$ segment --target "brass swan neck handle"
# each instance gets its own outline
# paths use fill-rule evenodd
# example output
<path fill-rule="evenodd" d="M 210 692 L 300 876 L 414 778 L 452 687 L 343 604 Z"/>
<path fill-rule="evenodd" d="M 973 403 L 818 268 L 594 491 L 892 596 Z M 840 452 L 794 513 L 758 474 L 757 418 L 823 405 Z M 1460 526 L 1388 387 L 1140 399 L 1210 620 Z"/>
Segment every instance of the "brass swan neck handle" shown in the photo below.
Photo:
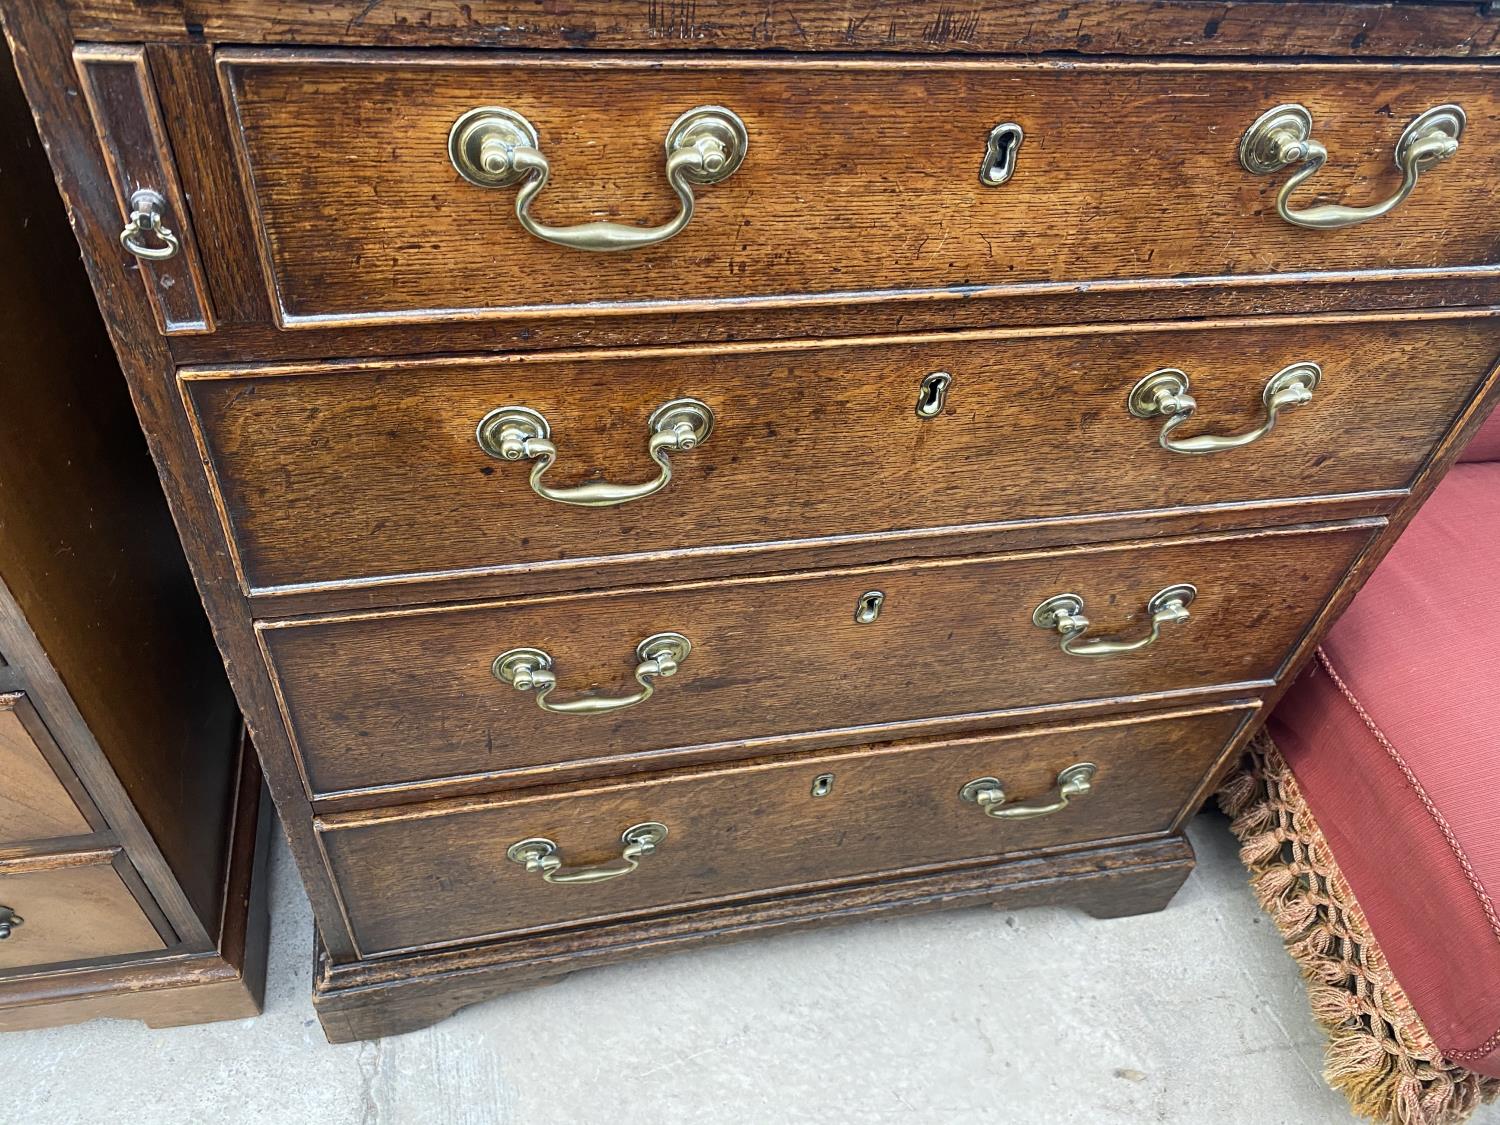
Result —
<path fill-rule="evenodd" d="M 542 222 L 531 214 L 532 203 L 549 181 L 552 167 L 541 149 L 537 130 L 525 117 L 505 107 L 477 107 L 458 117 L 449 133 L 449 156 L 454 167 L 467 181 L 481 187 L 504 187 L 521 182 L 514 207 L 519 225 L 535 238 L 570 248 L 596 252 L 624 251 L 660 244 L 681 232 L 694 217 L 694 187 L 719 183 L 734 173 L 743 161 L 748 148 L 748 134 L 742 120 L 728 108 L 704 104 L 686 112 L 668 130 L 666 142 L 666 178 L 679 202 L 678 215 L 660 226 L 642 227 L 603 220 L 559 227 Z"/>
<path fill-rule="evenodd" d="M 1147 635 L 1129 641 L 1112 638 L 1084 638 L 1092 622 L 1083 614 L 1084 602 L 1079 595 L 1068 593 L 1053 596 L 1041 603 L 1033 613 L 1033 624 L 1037 627 L 1060 635 L 1060 649 L 1068 655 L 1078 657 L 1105 657 L 1138 651 L 1154 645 L 1160 638 L 1165 625 L 1183 622 L 1190 618 L 1188 607 L 1198 594 L 1195 587 L 1186 583 L 1169 586 L 1159 591 L 1147 602 L 1147 611 L 1150 615 L 1150 629 Z"/>

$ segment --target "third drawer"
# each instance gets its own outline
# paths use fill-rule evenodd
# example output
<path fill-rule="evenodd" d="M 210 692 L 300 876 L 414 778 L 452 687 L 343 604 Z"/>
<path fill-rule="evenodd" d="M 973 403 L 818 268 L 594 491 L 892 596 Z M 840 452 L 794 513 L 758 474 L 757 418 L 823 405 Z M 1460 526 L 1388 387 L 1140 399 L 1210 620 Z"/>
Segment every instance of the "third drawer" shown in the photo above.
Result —
<path fill-rule="evenodd" d="M 182 386 L 220 494 L 227 529 L 248 587 L 267 591 L 489 570 L 542 589 L 573 586 L 570 575 L 586 564 L 590 584 L 637 581 L 640 565 L 689 567 L 698 577 L 745 570 L 730 559 L 774 543 L 839 542 L 912 530 L 995 526 L 1056 543 L 1059 523 L 1118 513 L 1213 507 L 1405 488 L 1500 353 L 1500 319 L 1481 316 L 1336 324 L 1266 320 L 1246 326 L 1019 335 L 1004 332 L 843 342 L 376 363 L 301 369 L 184 372 Z M 545 499 L 527 485 L 534 461 L 507 462 L 485 454 L 475 427 L 491 412 L 524 406 L 547 420 L 557 459 L 541 479 L 552 490 L 605 481 L 636 485 L 660 474 L 646 450 L 652 411 L 685 396 L 702 401 L 716 417 L 706 442 L 669 457 L 674 479 L 655 495 L 609 507 L 581 507 Z M 1244 446 L 1195 455 L 1161 447 L 1164 417 L 1135 417 L 1127 404 L 1137 381 L 1161 369 L 1178 369 L 1198 408 L 1168 438 L 1251 435 L 1267 421 L 1266 388 L 1278 371 L 1315 363 L 1322 374 L 1309 402 L 1282 409 L 1274 430 Z"/>
<path fill-rule="evenodd" d="M 316 795 L 442 779 L 533 776 L 566 765 L 583 772 L 775 753 L 791 735 L 828 744 L 908 737 L 944 719 L 950 728 L 1091 700 L 1115 706 L 1218 687 L 1255 691 L 1277 678 L 1293 648 L 1382 521 L 1364 520 L 1332 525 L 882 566 L 261 623 L 259 632 L 311 790 Z M 1088 624 L 1071 641 L 1089 655 L 1064 653 L 1062 632 L 1033 622 L 1039 606 L 1058 595 L 1074 595 Z M 693 645 L 671 677 L 648 671 L 656 657 L 641 644 L 664 632 L 679 634 Z M 519 691 L 495 674 L 516 653 L 510 672 L 528 669 L 533 690 Z M 1171 613 L 1168 590 L 1195 587 L 1185 619 Z M 543 673 L 557 682 L 544 702 L 595 713 L 549 713 L 540 707 Z M 1098 655 L 1100 640 L 1136 648 Z M 632 706 L 620 706 L 643 691 L 646 682 L 654 694 Z"/>

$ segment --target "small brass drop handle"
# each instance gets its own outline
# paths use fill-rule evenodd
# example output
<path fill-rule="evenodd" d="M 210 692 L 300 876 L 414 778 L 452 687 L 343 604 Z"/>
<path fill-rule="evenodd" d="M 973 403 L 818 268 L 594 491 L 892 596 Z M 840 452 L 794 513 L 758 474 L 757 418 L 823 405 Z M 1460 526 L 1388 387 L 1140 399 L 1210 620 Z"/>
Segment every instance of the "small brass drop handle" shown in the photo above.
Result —
<path fill-rule="evenodd" d="M 1055 788 L 1049 797 L 1011 804 L 1001 782 L 996 777 L 982 777 L 966 783 L 958 794 L 963 801 L 978 805 L 987 816 L 999 819 L 1027 819 L 1049 815 L 1067 808 L 1072 799 L 1087 796 L 1093 791 L 1093 781 L 1097 768 L 1093 763 L 1078 763 L 1064 769 L 1057 776 Z"/>
<path fill-rule="evenodd" d="M 554 227 L 532 217 L 529 207 L 550 179 L 550 163 L 540 150 L 537 131 L 525 117 L 505 107 L 478 107 L 458 117 L 449 133 L 449 156 L 456 170 L 469 182 L 481 187 L 505 187 L 522 180 L 516 199 L 516 216 L 523 229 L 539 239 L 570 248 L 601 252 L 628 250 L 654 245 L 672 238 L 687 226 L 694 214 L 693 185 L 712 185 L 727 179 L 742 163 L 748 148 L 748 135 L 742 119 L 726 108 L 706 104 L 685 112 L 669 129 L 666 139 L 666 177 L 680 204 L 679 214 L 659 227 L 642 227 L 604 221 Z"/>
<path fill-rule="evenodd" d="M 625 876 L 636 870 L 642 858 L 654 854 L 668 834 L 668 827 L 658 822 L 643 822 L 626 829 L 621 836 L 622 852 L 619 860 L 609 864 L 588 867 L 566 868 L 559 854 L 559 846 L 546 837 L 527 838 L 512 845 L 506 853 L 509 860 L 524 867 L 530 873 L 540 873 L 545 882 L 563 885 L 593 884 Z"/>
<path fill-rule="evenodd" d="M 127 225 L 120 233 L 120 242 L 127 251 L 141 259 L 159 261 L 173 258 L 180 251 L 180 242 L 177 235 L 164 224 L 162 217 L 166 207 L 166 199 L 157 192 L 147 189 L 135 191 L 130 200 L 131 211 Z M 161 245 L 151 245 L 142 238 L 155 238 Z"/>
<path fill-rule="evenodd" d="M 1333 229 L 1365 222 L 1388 214 L 1410 196 L 1422 174 L 1456 154 L 1467 118 L 1462 107 L 1450 103 L 1429 109 L 1410 122 L 1398 140 L 1393 157 L 1404 178 L 1394 195 L 1379 203 L 1362 207 L 1327 204 L 1292 210 L 1289 200 L 1295 191 L 1326 164 L 1328 149 L 1311 137 L 1312 117 L 1306 107 L 1293 103 L 1275 107 L 1260 116 L 1243 135 L 1239 149 L 1240 163 L 1250 173 L 1269 176 L 1295 163 L 1303 166 L 1284 183 L 1275 200 L 1279 216 L 1288 223 L 1312 229 Z"/>
<path fill-rule="evenodd" d="M 526 647 L 511 649 L 496 657 L 492 664 L 492 675 L 521 692 L 534 691 L 537 705 L 544 711 L 561 714 L 598 714 L 614 712 L 638 705 L 653 697 L 655 678 L 673 676 L 691 652 L 691 643 L 685 636 L 674 632 L 662 632 L 643 639 L 636 648 L 637 665 L 634 674 L 640 689 L 630 695 L 619 697 L 586 696 L 555 702 L 549 698 L 557 683 L 552 657 L 541 649 Z"/>
<path fill-rule="evenodd" d="M 1078 595 L 1069 593 L 1052 596 L 1038 606 L 1033 614 L 1033 625 L 1048 631 L 1054 631 L 1061 636 L 1060 647 L 1065 654 L 1078 657 L 1102 657 L 1138 651 L 1156 643 L 1165 624 L 1185 622 L 1190 616 L 1187 606 L 1196 598 L 1197 589 L 1189 584 L 1178 584 L 1162 589 L 1147 602 L 1147 611 L 1151 616 L 1149 634 L 1132 641 L 1101 638 L 1083 639 L 1091 623 L 1083 614 L 1084 602 Z"/>
<path fill-rule="evenodd" d="M 1264 423 L 1253 429 L 1236 435 L 1201 434 L 1189 437 L 1175 437 L 1174 432 L 1191 417 L 1197 406 L 1196 400 L 1189 392 L 1189 377 L 1179 369 L 1166 368 L 1155 371 L 1141 379 L 1130 392 L 1127 402 L 1129 413 L 1138 418 L 1167 417 L 1158 438 L 1161 447 L 1169 451 L 1188 455 L 1213 453 L 1248 445 L 1261 439 L 1274 429 L 1281 411 L 1310 402 L 1322 376 L 1320 365 L 1310 362 L 1300 362 L 1288 366 L 1271 377 L 1263 388 L 1262 398 L 1266 412 Z"/>
<path fill-rule="evenodd" d="M 0 905 L 0 940 L 5 940 L 11 937 L 15 927 L 21 926 L 25 921 L 8 906 Z"/>
<path fill-rule="evenodd" d="M 647 419 L 649 457 L 660 467 L 656 477 L 634 485 L 592 480 L 576 486 L 553 487 L 543 479 L 559 453 L 551 438 L 550 425 L 545 416 L 525 406 L 503 406 L 487 413 L 476 428 L 476 439 L 481 449 L 491 457 L 507 461 L 534 460 L 529 480 L 532 490 L 544 499 L 573 506 L 594 507 L 615 506 L 648 497 L 663 489 L 672 480 L 670 453 L 691 451 L 707 440 L 714 426 L 714 414 L 706 404 L 690 398 L 672 400 L 657 408 Z"/>

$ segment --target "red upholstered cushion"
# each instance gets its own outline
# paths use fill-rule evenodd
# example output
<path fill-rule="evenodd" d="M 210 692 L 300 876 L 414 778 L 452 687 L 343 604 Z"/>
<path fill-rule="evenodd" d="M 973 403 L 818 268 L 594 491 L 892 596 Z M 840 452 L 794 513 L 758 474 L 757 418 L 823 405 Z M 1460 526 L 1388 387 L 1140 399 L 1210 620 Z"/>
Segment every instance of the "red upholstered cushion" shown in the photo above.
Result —
<path fill-rule="evenodd" d="M 1500 1076 L 1500 674 L 1500 462 L 1459 465 L 1449 474 L 1323 643 L 1326 664 L 1315 661 L 1278 707 L 1270 727 L 1401 986 L 1437 1044 L 1452 1060 L 1480 1073 Z"/>
<path fill-rule="evenodd" d="M 1460 460 L 1464 462 L 1489 462 L 1500 461 L 1500 408 L 1496 408 L 1461 454 Z"/>

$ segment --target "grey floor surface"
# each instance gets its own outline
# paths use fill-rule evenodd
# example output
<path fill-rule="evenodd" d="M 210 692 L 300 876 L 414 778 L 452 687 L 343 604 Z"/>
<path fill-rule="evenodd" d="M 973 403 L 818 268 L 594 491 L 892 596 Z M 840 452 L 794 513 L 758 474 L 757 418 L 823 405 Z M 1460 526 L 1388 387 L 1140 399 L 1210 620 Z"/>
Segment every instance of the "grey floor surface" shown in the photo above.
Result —
<path fill-rule="evenodd" d="M 267 1011 L 256 1020 L 158 1032 L 120 1020 L 0 1037 L 0 1120 L 14 1125 L 274 1122 L 278 1125 L 563 1125 L 853 1123 L 1075 1122 L 1328 1123 L 1353 1121 L 1344 1102 L 1320 1081 L 1321 1043 L 1291 964 L 1248 890 L 1223 819 L 1206 815 L 1192 826 L 1201 865 L 1166 913 L 1102 922 L 1063 908 L 1007 913 L 981 908 L 820 930 L 576 974 L 559 983 L 471 1008 L 432 1029 L 376 1043 L 330 1047 L 320 1032 L 309 1003 L 311 921 L 307 903 L 279 838 L 272 871 L 274 921 Z M 1500 1125 L 1500 1108 L 1491 1105 L 1474 1121 Z"/>

